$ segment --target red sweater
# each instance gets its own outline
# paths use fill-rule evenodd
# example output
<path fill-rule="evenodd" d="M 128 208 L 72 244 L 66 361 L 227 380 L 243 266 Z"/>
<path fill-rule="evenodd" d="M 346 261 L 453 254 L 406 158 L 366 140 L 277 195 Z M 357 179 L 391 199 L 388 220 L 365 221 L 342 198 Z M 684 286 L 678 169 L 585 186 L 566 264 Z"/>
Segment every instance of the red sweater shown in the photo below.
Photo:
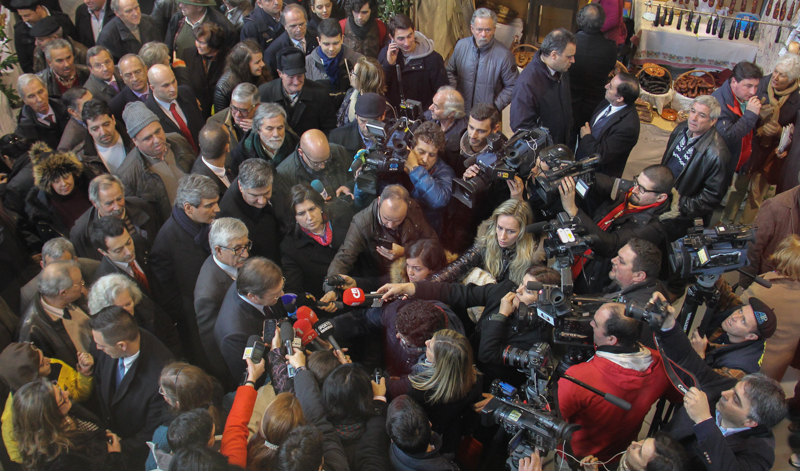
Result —
<path fill-rule="evenodd" d="M 601 397 L 565 379 L 560 379 L 558 385 L 559 408 L 564 419 L 570 423 L 581 424 L 581 429 L 572 435 L 571 445 L 577 459 L 592 455 L 605 462 L 619 452 L 625 451 L 629 444 L 637 439 L 643 421 L 654 403 L 666 394 L 672 399 L 678 394 L 671 384 L 664 370 L 661 357 L 656 350 L 648 349 L 652 356 L 652 363 L 643 371 L 625 368 L 609 360 L 596 355 L 586 362 L 575 365 L 569 368 L 566 373 L 600 390 L 621 398 L 632 405 L 631 410 L 626 411 L 606 401 Z"/>
<path fill-rule="evenodd" d="M 222 437 L 220 452 L 228 458 L 230 464 L 245 468 L 247 464 L 247 446 L 249 434 L 249 430 L 247 426 L 252 415 L 257 396 L 257 391 L 252 386 L 240 386 L 237 390 L 232 408 L 227 419 Z"/>

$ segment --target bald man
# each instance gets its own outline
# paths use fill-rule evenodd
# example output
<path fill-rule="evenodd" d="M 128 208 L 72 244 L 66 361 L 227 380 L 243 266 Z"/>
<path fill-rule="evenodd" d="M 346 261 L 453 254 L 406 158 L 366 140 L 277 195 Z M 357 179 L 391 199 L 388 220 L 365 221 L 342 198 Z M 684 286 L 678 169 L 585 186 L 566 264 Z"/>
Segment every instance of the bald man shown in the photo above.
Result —
<path fill-rule="evenodd" d="M 190 144 L 194 151 L 198 153 L 199 132 L 205 124 L 198 100 L 189 86 L 178 86 L 174 73 L 170 67 L 162 64 L 154 64 L 147 73 L 149 84 L 150 92 L 145 102 L 146 106 L 158 117 L 166 133 L 177 133 L 183 136 Z"/>
<path fill-rule="evenodd" d="M 329 198 L 343 194 L 351 195 L 354 183 L 348 172 L 351 161 L 345 148 L 336 144 L 330 144 L 325 134 L 317 129 L 311 129 L 302 134 L 298 148 L 283 161 L 277 168 L 277 172 L 287 183 L 290 187 L 302 182 L 311 183 L 316 180 L 320 181 L 326 189 Z"/>

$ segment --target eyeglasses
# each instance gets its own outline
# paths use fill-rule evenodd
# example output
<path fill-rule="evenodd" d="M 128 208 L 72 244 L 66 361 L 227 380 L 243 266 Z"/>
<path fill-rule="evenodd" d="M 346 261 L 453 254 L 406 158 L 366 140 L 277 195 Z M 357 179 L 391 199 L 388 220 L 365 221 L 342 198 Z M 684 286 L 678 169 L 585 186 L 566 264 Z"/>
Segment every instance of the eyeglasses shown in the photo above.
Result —
<path fill-rule="evenodd" d="M 81 281 L 78 283 L 72 285 L 72 287 L 78 286 L 82 286 L 81 287 L 85 286 L 85 282 L 82 278 Z"/>
<path fill-rule="evenodd" d="M 273 296 L 271 299 L 272 301 L 276 301 L 283 295 L 284 291 L 285 281 L 286 281 L 285 277 L 282 277 L 282 285 L 280 290 L 277 295 Z"/>
<path fill-rule="evenodd" d="M 309 166 L 314 170 L 320 170 L 324 169 L 327 164 L 333 159 L 330 153 L 329 153 L 326 159 L 322 161 L 317 162 L 311 160 L 307 153 L 300 147 L 300 151 L 303 153 L 304 159 Z"/>
<path fill-rule="evenodd" d="M 230 108 L 232 114 L 244 115 L 248 115 L 253 108 L 251 106 L 251 108 L 247 110 L 235 107 L 236 106 L 231 105 Z"/>
<path fill-rule="evenodd" d="M 640 192 L 643 193 L 657 193 L 655 194 L 661 193 L 661 192 L 653 190 L 649 190 L 641 186 L 638 181 L 638 177 L 639 175 L 633 177 L 633 179 L 634 187 L 638 187 Z"/>
<path fill-rule="evenodd" d="M 232 251 L 233 252 L 235 256 L 241 256 L 245 250 L 250 251 L 252 247 L 253 243 L 252 241 L 248 241 L 245 245 L 232 248 L 224 246 L 219 246 L 220 248 Z"/>

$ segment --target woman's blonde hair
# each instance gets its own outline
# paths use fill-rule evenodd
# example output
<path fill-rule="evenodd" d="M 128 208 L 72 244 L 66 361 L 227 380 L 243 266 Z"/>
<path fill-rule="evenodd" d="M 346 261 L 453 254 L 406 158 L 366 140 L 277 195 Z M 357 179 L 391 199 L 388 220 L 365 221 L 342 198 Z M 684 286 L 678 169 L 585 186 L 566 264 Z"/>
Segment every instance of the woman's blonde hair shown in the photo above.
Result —
<path fill-rule="evenodd" d="M 370 93 L 375 93 L 381 95 L 386 92 L 386 84 L 383 69 L 377 59 L 371 57 L 361 56 L 353 67 L 353 71 L 355 75 L 355 87 L 361 94 Z M 356 65 L 360 66 L 356 73 Z"/>
<path fill-rule="evenodd" d="M 46 463 L 50 462 L 62 454 L 67 453 L 72 446 L 72 434 L 68 429 L 64 416 L 59 409 L 53 391 L 53 384 L 46 378 L 40 378 L 21 387 L 13 396 L 13 432 L 23 464 L 26 469 L 37 469 L 44 468 Z"/>
<path fill-rule="evenodd" d="M 465 397 L 473 387 L 477 378 L 477 372 L 474 365 L 472 348 L 467 338 L 456 331 L 445 329 L 437 332 L 432 337 L 434 360 L 433 365 L 409 376 L 412 386 L 418 390 L 431 392 L 427 399 L 431 404 L 442 403 L 448 403 Z"/>
<path fill-rule="evenodd" d="M 503 267 L 502 250 L 497 239 L 496 230 L 499 217 L 504 216 L 511 216 L 518 222 L 520 233 L 516 241 L 515 249 L 516 253 L 508 268 L 509 274 L 508 278 L 517 283 L 522 283 L 523 277 L 534 259 L 534 254 L 537 249 L 538 243 L 531 234 L 525 231 L 526 226 L 534 222 L 532 210 L 526 202 L 515 199 L 509 199 L 498 206 L 492 214 L 491 218 L 481 224 L 477 241 L 484 250 L 484 267 L 496 280 L 501 278 Z"/>
<path fill-rule="evenodd" d="M 775 253 L 771 256 L 771 260 L 776 263 L 776 269 L 780 274 L 789 278 L 795 281 L 800 281 L 800 237 L 796 234 L 791 234 L 780 242 Z"/>

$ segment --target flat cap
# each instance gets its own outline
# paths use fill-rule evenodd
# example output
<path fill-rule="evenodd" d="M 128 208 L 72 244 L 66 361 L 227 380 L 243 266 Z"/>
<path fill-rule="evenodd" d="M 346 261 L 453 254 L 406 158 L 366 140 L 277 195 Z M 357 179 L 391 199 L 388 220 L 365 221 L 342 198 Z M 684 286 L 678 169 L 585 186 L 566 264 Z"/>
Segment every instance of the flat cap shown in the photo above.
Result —
<path fill-rule="evenodd" d="M 292 76 L 306 73 L 305 60 L 305 54 L 300 50 L 295 47 L 288 47 L 280 50 L 276 55 L 277 70 L 278 70 L 287 75 Z"/>
<path fill-rule="evenodd" d="M 11 7 L 15 9 L 28 9 L 33 10 L 41 4 L 41 0 L 12 0 Z"/>
<path fill-rule="evenodd" d="M 375 93 L 367 93 L 358 97 L 355 106 L 355 114 L 361 118 L 380 119 L 385 113 L 387 104 L 385 99 L 381 96 Z"/>
<path fill-rule="evenodd" d="M 48 16 L 38 21 L 31 27 L 30 32 L 30 36 L 36 38 L 44 37 L 49 36 L 55 33 L 61 26 L 56 18 L 52 16 Z"/>

